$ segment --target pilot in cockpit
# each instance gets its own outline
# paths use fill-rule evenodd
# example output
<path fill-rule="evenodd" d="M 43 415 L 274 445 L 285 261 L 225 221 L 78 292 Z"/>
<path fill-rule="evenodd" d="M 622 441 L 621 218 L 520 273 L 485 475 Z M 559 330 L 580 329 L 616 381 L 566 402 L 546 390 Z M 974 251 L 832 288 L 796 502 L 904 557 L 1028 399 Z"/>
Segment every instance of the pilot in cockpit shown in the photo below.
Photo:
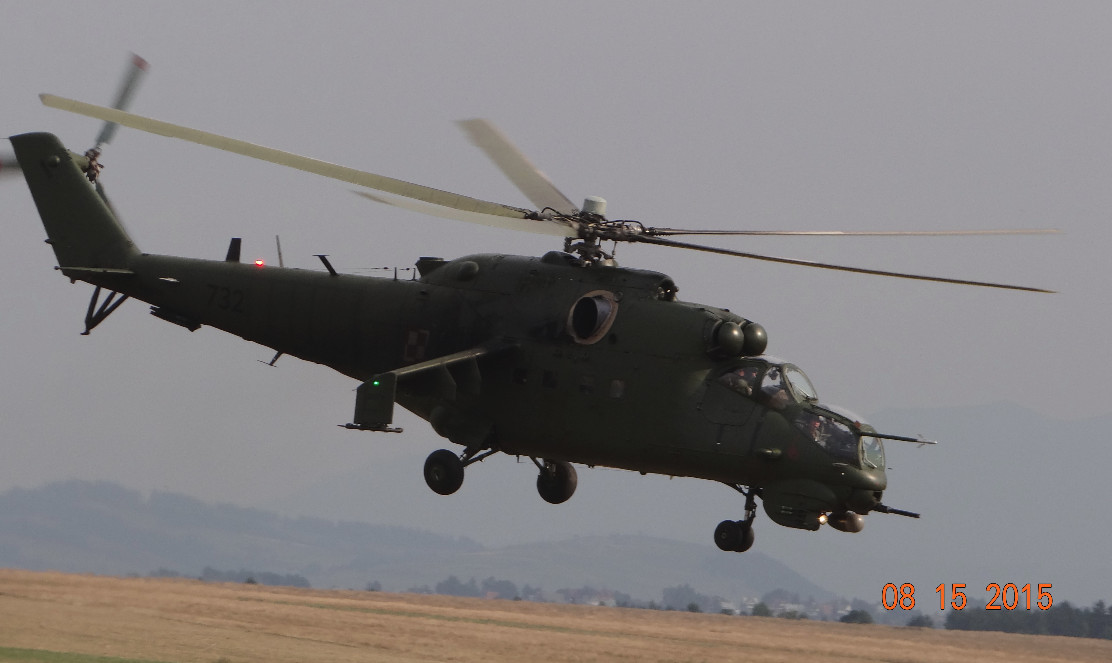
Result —
<path fill-rule="evenodd" d="M 750 396 L 753 392 L 753 387 L 756 382 L 757 376 L 757 367 L 747 366 L 726 373 L 720 378 L 720 382 L 730 389 L 745 396 Z"/>

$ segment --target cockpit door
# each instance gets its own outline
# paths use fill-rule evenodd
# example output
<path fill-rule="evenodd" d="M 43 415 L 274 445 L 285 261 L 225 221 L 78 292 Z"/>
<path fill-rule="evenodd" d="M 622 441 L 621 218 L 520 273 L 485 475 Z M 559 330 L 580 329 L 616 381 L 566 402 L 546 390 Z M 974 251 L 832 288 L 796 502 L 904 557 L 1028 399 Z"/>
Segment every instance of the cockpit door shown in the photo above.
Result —
<path fill-rule="evenodd" d="M 719 453 L 745 455 L 749 453 L 754 430 L 761 418 L 762 408 L 754 398 L 754 390 L 758 389 L 758 376 L 756 370 L 743 368 L 730 371 L 708 380 L 699 409 L 705 418 L 716 425 L 715 450 Z"/>
<path fill-rule="evenodd" d="M 700 407 L 703 414 L 708 420 L 714 423 L 738 426 L 745 425 L 754 415 L 758 407 L 754 399 L 754 390 L 758 390 L 758 376 L 756 370 L 744 367 L 726 372 L 709 380 Z"/>

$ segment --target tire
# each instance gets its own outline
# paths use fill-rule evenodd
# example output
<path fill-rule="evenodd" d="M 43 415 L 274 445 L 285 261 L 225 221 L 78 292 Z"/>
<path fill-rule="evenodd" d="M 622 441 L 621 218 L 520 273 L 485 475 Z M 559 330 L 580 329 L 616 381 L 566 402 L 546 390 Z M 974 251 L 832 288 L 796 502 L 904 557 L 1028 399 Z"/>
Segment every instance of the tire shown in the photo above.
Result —
<path fill-rule="evenodd" d="M 449 495 L 455 493 L 461 487 L 464 477 L 464 467 L 459 458 L 452 451 L 441 449 L 430 454 L 424 463 L 424 477 L 427 484 L 433 491 L 441 495 Z"/>
<path fill-rule="evenodd" d="M 741 536 L 740 527 L 736 521 L 724 520 L 717 525 L 714 534 L 714 539 L 715 543 L 721 550 L 729 552 L 734 552 L 741 542 Z"/>
<path fill-rule="evenodd" d="M 577 475 L 573 466 L 569 463 L 562 461 L 546 461 L 546 468 L 537 476 L 537 489 L 542 499 L 552 504 L 559 504 L 568 500 L 575 492 L 577 485 Z"/>
<path fill-rule="evenodd" d="M 755 537 L 751 524 L 746 521 L 731 521 L 727 520 L 721 522 L 716 528 L 714 535 L 715 543 L 721 550 L 731 552 L 744 552 L 752 547 Z"/>

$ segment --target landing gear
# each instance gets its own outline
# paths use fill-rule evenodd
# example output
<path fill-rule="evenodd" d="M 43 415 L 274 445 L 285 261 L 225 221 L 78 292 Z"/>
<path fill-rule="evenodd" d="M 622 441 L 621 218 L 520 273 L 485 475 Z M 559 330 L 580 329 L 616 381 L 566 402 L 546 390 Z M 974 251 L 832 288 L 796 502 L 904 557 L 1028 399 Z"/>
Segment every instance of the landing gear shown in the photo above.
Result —
<path fill-rule="evenodd" d="M 755 537 L 752 527 L 752 523 L 748 520 L 733 521 L 725 520 L 717 526 L 714 535 L 715 543 L 722 551 L 744 552 L 753 546 Z"/>
<path fill-rule="evenodd" d="M 424 465 L 424 478 L 430 489 L 441 495 L 451 495 L 460 489 L 464 479 L 465 467 L 498 452 L 497 448 L 468 448 L 460 457 L 451 451 L 443 449 L 432 452 L 427 458 Z M 541 497 L 549 503 L 558 504 L 565 502 L 574 494 L 577 486 L 577 473 L 569 462 L 544 459 L 531 458 L 538 468 L 537 489 Z"/>
<path fill-rule="evenodd" d="M 451 451 L 442 449 L 433 452 L 428 457 L 424 465 L 424 477 L 428 486 L 435 492 L 441 495 L 451 495 L 461 487 L 464 477 L 464 467 L 462 461 Z"/>
<path fill-rule="evenodd" d="M 495 448 L 468 448 L 459 458 L 451 451 L 443 449 L 432 452 L 427 458 L 424 467 L 424 475 L 427 485 L 435 492 L 441 495 L 451 495 L 461 487 L 464 477 L 464 468 L 472 463 L 481 461 L 499 450 Z"/>
<path fill-rule="evenodd" d="M 752 527 L 753 521 L 756 515 L 756 507 L 755 503 L 756 489 L 751 488 L 747 490 L 737 485 L 733 485 L 734 488 L 746 496 L 745 509 L 745 516 L 743 520 L 736 521 L 724 520 L 715 528 L 714 539 L 716 544 L 721 550 L 731 552 L 744 552 L 752 547 L 755 537 Z"/>
<path fill-rule="evenodd" d="M 569 463 L 562 461 L 545 460 L 543 465 L 534 458 L 533 460 L 540 470 L 537 480 L 537 491 L 546 502 L 553 504 L 559 504 L 568 500 L 574 493 L 577 486 L 577 475 L 573 466 Z"/>

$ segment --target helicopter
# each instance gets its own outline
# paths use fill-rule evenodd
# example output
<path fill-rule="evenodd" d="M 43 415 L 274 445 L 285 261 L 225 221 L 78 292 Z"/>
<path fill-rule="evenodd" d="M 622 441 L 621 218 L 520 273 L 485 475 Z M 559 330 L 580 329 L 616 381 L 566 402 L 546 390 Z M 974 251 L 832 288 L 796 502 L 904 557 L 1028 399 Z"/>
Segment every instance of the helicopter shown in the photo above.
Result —
<path fill-rule="evenodd" d="M 1039 288 L 877 270 L 762 255 L 675 240 L 674 236 L 1031 234 L 1046 230 L 1007 230 L 815 232 L 676 229 L 607 218 L 604 199 L 590 196 L 577 207 L 488 120 L 462 120 L 462 129 L 535 206 L 535 210 L 484 201 L 129 113 L 123 109 L 139 77 L 131 76 L 111 109 L 44 93 L 43 104 L 106 122 L 94 148 L 78 155 L 49 133 L 20 134 L 9 138 L 64 277 L 94 286 L 85 318 L 86 336 L 129 298 L 146 302 L 153 316 L 192 331 L 207 325 L 274 349 L 273 364 L 284 355 L 323 365 L 358 381 L 352 421 L 341 425 L 357 432 L 402 433 L 394 424 L 395 404 L 415 414 L 462 451 L 440 449 L 427 456 L 422 473 L 429 488 L 442 496 L 459 491 L 468 467 L 497 453 L 529 458 L 537 469 L 536 489 L 544 501 L 559 505 L 572 497 L 578 484 L 576 465 L 704 479 L 724 484 L 744 496 L 743 518 L 719 522 L 712 537 L 721 551 L 744 552 L 753 546 L 758 497 L 768 517 L 778 525 L 813 531 L 825 525 L 844 532 L 862 532 L 867 514 L 875 512 L 918 518 L 920 514 L 886 505 L 885 440 L 935 444 L 923 438 L 883 433 L 849 411 L 824 403 L 801 367 L 766 353 L 769 336 L 760 324 L 719 307 L 682 301 L 673 278 L 661 272 L 619 266 L 605 243 L 639 243 L 862 274 L 1033 292 L 1052 292 Z M 441 217 L 556 236 L 563 244 L 539 257 L 496 254 L 418 258 L 413 278 L 340 274 L 322 253 L 320 271 L 240 261 L 241 239 L 232 237 L 224 259 L 198 259 L 145 253 L 128 236 L 100 183 L 100 153 L 119 125 L 201 144 L 358 185 L 367 199 Z"/>

